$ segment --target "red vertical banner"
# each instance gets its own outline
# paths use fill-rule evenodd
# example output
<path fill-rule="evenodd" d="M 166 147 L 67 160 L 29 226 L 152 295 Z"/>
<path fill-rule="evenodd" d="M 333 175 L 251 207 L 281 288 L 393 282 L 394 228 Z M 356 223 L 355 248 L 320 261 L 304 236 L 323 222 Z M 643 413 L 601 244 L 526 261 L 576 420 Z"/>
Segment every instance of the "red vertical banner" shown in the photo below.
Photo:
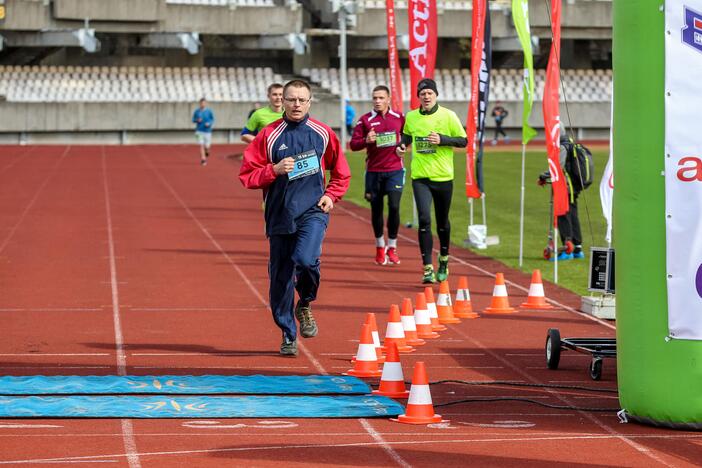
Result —
<path fill-rule="evenodd" d="M 436 0 L 409 0 L 408 8 L 409 12 L 409 52 L 411 109 L 419 108 L 419 101 L 416 95 L 416 88 L 419 81 L 424 78 L 434 78 L 434 72 L 436 60 L 437 40 L 437 17 Z"/>
<path fill-rule="evenodd" d="M 473 0 L 473 5 L 471 43 L 471 96 L 469 104 L 466 126 L 466 131 L 468 142 L 466 153 L 466 196 L 469 198 L 479 198 L 481 195 L 475 175 L 475 158 L 479 97 L 480 73 L 483 57 L 485 25 L 485 18 L 488 13 L 486 0 Z"/>
<path fill-rule="evenodd" d="M 552 185 L 554 201 L 554 224 L 557 216 L 567 213 L 569 208 L 568 199 L 568 192 L 564 174 L 560 164 L 560 122 L 559 103 L 560 69 L 561 9 L 561 0 L 552 0 L 552 11 L 551 16 L 553 41 L 551 47 L 545 81 L 543 101 L 543 112 L 548 161 Z"/>
<path fill-rule="evenodd" d="M 391 105 L 394 110 L 403 113 L 402 79 L 397 48 L 394 0 L 386 0 L 386 16 L 388 43 L 389 80 L 391 95 Z"/>

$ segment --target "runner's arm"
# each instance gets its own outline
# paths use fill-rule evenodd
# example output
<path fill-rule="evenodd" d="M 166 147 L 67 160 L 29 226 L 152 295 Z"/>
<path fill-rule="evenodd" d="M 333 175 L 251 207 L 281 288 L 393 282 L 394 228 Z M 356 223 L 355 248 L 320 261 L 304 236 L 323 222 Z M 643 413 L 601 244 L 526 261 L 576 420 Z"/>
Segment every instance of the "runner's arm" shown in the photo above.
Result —
<path fill-rule="evenodd" d="M 361 118 L 354 128 L 353 134 L 350 142 L 350 146 L 351 150 L 356 151 L 366 148 L 367 145 L 366 140 L 366 134 Z"/>
<path fill-rule="evenodd" d="M 250 189 L 265 189 L 275 180 L 276 176 L 273 165 L 268 159 L 266 152 L 267 135 L 263 135 L 259 138 L 257 138 L 245 149 L 242 164 L 239 175 L 239 179 L 244 187 Z"/>
<path fill-rule="evenodd" d="M 440 140 L 440 146 L 449 146 L 461 148 L 467 146 L 467 137 L 453 137 L 445 135 L 439 134 Z"/>

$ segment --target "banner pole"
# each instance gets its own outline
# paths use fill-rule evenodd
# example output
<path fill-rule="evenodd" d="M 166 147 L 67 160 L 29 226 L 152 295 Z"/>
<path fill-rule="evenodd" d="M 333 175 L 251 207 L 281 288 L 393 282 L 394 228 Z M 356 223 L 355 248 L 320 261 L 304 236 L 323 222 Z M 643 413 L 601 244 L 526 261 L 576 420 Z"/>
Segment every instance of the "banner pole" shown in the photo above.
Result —
<path fill-rule="evenodd" d="M 559 234 L 558 230 L 557 223 L 554 222 L 554 279 L 554 284 L 558 284 L 558 244 Z"/>
<path fill-rule="evenodd" d="M 521 268 L 523 264 L 523 248 L 524 226 L 524 216 L 525 194 L 525 160 L 526 144 L 522 143 L 522 148 L 521 183 L 520 217 L 519 252 L 519 267 Z"/>

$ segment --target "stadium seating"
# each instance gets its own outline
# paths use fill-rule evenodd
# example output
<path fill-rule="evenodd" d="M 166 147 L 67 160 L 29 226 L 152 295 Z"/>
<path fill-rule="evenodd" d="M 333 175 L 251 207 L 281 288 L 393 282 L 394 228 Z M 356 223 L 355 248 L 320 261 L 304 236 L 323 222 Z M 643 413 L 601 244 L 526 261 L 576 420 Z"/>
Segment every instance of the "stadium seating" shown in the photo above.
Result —
<path fill-rule="evenodd" d="M 0 66 L 0 95 L 6 96 L 7 101 L 24 102 L 193 102 L 204 96 L 212 102 L 246 102 L 266 100 L 265 84 L 282 81 L 282 77 L 276 74 L 269 68 L 214 68 L 127 67 L 17 66 Z"/>
<path fill-rule="evenodd" d="M 563 84 L 561 91 L 561 99 L 577 102 L 603 102 L 611 100 L 611 70 L 563 70 L 561 76 Z M 384 68 L 350 68 L 348 72 L 349 96 L 352 101 L 361 101 L 370 100 L 372 88 L 380 84 L 387 85 L 389 81 L 388 70 Z M 468 101 L 470 93 L 470 75 L 468 69 L 439 69 L 434 73 L 442 100 L 451 101 Z M 514 69 L 498 69 L 493 71 L 491 78 L 491 100 L 513 101 L 522 99 L 522 70 Z M 302 70 L 302 74 L 312 81 L 335 94 L 340 94 L 340 83 L 337 69 L 312 68 Z M 541 100 L 545 78 L 545 70 L 535 70 L 535 100 Z M 409 70 L 404 69 L 403 74 L 403 90 L 409 89 Z M 410 94 L 406 91 L 402 94 L 405 100 L 409 100 Z"/>
<path fill-rule="evenodd" d="M 269 7 L 275 6 L 274 0 L 166 0 L 166 4 L 181 4 L 203 6 L 236 6 Z"/>

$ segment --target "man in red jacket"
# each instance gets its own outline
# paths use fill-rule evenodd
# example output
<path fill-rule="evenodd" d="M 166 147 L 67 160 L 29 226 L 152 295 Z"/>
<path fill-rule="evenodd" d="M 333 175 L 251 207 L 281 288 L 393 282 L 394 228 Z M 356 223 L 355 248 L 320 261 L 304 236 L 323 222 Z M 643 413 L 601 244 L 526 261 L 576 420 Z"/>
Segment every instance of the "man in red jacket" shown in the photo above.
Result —
<path fill-rule="evenodd" d="M 400 260 L 397 253 L 397 239 L 400 222 L 400 204 L 405 176 L 403 159 L 396 154 L 395 148 L 399 144 L 404 124 L 403 114 L 393 111 L 390 107 L 390 92 L 387 86 L 379 85 L 372 90 L 373 110 L 360 118 L 354 130 L 350 145 L 351 149 L 357 151 L 366 148 L 365 198 L 371 203 L 371 216 L 373 229 L 376 240 L 376 252 L 375 261 L 377 265 L 399 264 Z M 388 201 L 388 215 L 387 222 L 388 240 L 386 249 L 383 221 L 384 198 L 387 194 Z"/>
<path fill-rule="evenodd" d="M 265 212 L 266 232 L 270 244 L 269 274 L 270 278 L 269 299 L 274 320 L 284 333 L 280 351 L 281 355 L 297 355 L 297 328 L 294 316 L 300 323 L 300 334 L 306 338 L 317 336 L 318 328 L 311 310 L 311 302 L 315 301 L 320 281 L 320 259 L 322 242 L 328 225 L 329 213 L 349 188 L 350 171 L 338 139 L 329 126 L 309 117 L 311 90 L 309 84 L 301 80 L 293 80 L 286 84 L 283 91 L 284 117 L 262 129 L 245 151 L 239 177 L 245 187 L 251 189 L 263 189 L 265 198 Z M 325 170 L 329 170 L 331 175 L 329 182 L 325 182 Z M 298 292 L 299 300 L 294 307 L 294 291 Z"/>

